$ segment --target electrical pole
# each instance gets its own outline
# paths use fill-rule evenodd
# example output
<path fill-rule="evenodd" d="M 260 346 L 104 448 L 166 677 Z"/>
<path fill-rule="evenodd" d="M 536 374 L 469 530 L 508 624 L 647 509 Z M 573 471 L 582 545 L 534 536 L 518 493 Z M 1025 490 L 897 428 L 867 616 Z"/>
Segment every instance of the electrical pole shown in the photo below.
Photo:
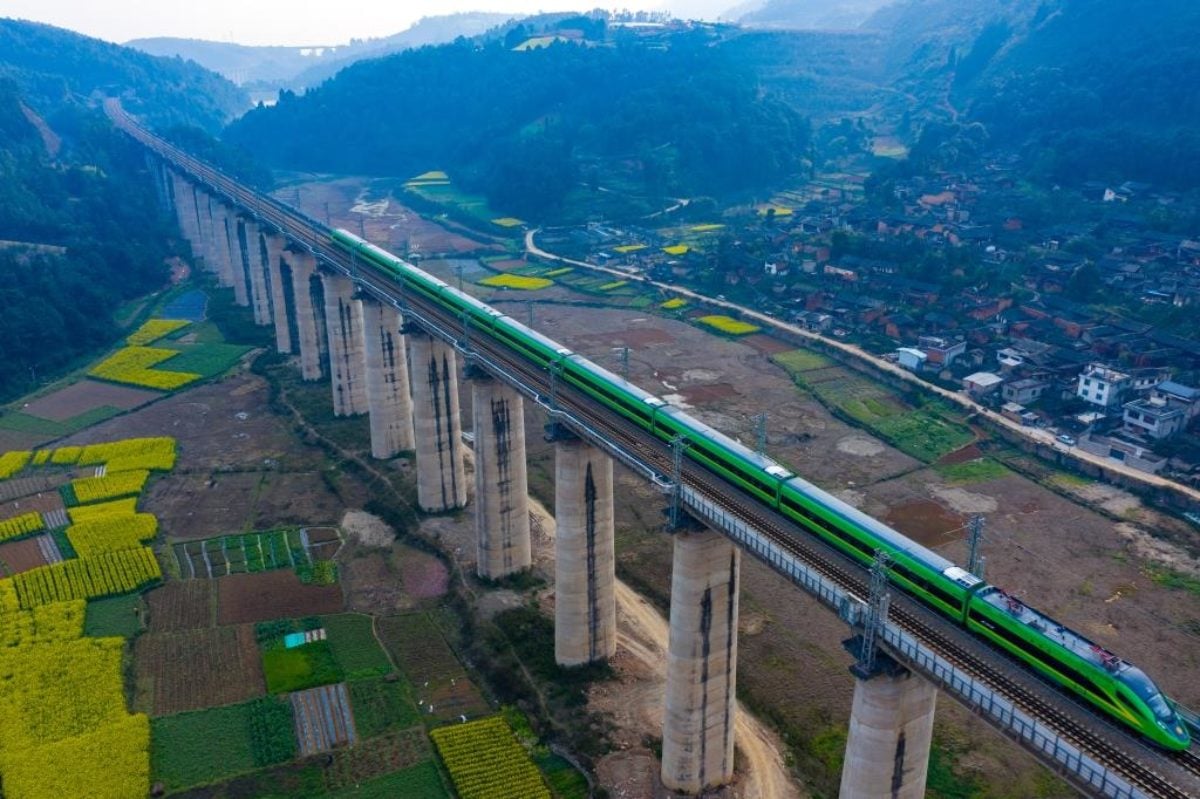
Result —
<path fill-rule="evenodd" d="M 668 519 L 669 529 L 673 531 L 678 529 L 682 520 L 683 513 L 682 500 L 682 467 L 683 453 L 687 446 L 687 440 L 681 436 L 677 436 L 671 441 L 672 451 L 672 493 Z"/>
<path fill-rule="evenodd" d="M 890 606 L 890 597 L 888 573 L 892 558 L 885 550 L 876 550 L 874 562 L 871 569 L 870 588 L 867 617 L 865 621 L 858 661 L 853 669 L 858 676 L 868 678 L 874 674 L 878 652 L 879 635 L 886 625 Z"/>
<path fill-rule="evenodd" d="M 765 455 L 767 443 L 767 432 L 768 414 L 764 412 L 753 417 L 755 425 L 756 445 L 756 452 L 760 455 Z"/>
<path fill-rule="evenodd" d="M 985 518 L 981 515 L 974 515 L 968 523 L 968 555 L 967 570 L 978 577 L 983 578 L 986 560 L 982 553 L 982 547 L 984 534 Z"/>

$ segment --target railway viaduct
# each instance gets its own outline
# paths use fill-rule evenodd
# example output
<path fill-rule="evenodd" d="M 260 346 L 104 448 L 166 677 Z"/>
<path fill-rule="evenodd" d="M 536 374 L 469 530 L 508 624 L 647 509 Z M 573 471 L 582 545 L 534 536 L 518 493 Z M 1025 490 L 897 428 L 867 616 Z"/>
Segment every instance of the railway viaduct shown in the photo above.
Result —
<path fill-rule="evenodd" d="M 335 416 L 369 416 L 372 457 L 385 460 L 415 449 L 419 507 L 426 512 L 447 512 L 467 506 L 457 350 L 403 320 L 397 310 L 357 293 L 347 276 L 321 270 L 313 254 L 288 247 L 287 241 L 172 170 L 159 167 L 160 197 L 173 212 L 197 263 L 234 291 L 236 303 L 252 310 L 255 323 L 273 329 L 277 353 L 297 355 L 304 380 L 330 380 Z M 663 730 L 662 780 L 669 789 L 693 793 L 729 782 L 734 774 L 734 731 L 740 550 L 722 534 L 694 525 L 674 535 L 666 696 Z M 555 447 L 555 653 L 558 664 L 573 666 L 609 659 L 616 651 L 613 459 L 560 426 L 551 426 Z M 468 367 L 475 463 L 473 498 L 478 576 L 496 579 L 530 568 L 531 552 L 525 449 L 524 400 L 518 392 L 481 370 Z M 928 681 L 899 668 L 858 677 L 842 783 L 843 797 L 923 797 L 937 692 Z"/>
<path fill-rule="evenodd" d="M 475 461 L 473 503 L 479 576 L 495 579 L 530 568 L 531 559 L 525 454 L 524 397 L 545 397 L 459 341 L 429 316 L 396 300 L 393 289 L 360 273 L 317 242 L 316 223 L 237 184 L 136 126 L 117 106 L 108 110 L 121 127 L 150 150 L 149 162 L 163 206 L 173 213 L 197 263 L 233 291 L 236 303 L 252 310 L 256 324 L 272 329 L 277 352 L 295 356 L 305 381 L 329 379 L 335 415 L 369 417 L 372 456 L 381 460 L 415 452 L 419 506 L 430 514 L 461 509 L 468 504 L 459 385 L 460 375 L 470 382 Z M 906 799 L 923 796 L 936 702 L 940 692 L 958 700 L 1086 793 L 1123 799 L 1192 796 L 1141 760 L 1164 762 L 1142 743 L 1118 745 L 1085 729 L 1058 698 L 1040 699 L 1025 677 L 1010 685 L 1012 674 L 945 640 L 893 606 L 899 624 L 877 616 L 863 580 L 816 568 L 799 547 L 681 478 L 677 465 L 672 500 L 695 518 L 674 528 L 666 697 L 663 724 L 662 781 L 670 789 L 693 795 L 731 781 L 733 775 L 739 581 L 741 554 L 749 553 L 801 588 L 881 646 L 873 668 L 854 668 L 856 683 L 841 785 L 842 797 Z M 602 661 L 614 655 L 617 639 L 614 582 L 613 455 L 650 477 L 662 477 L 613 442 L 605 430 L 575 418 L 562 425 L 553 412 L 546 432 L 556 451 L 555 656 L 564 667 Z M 458 366 L 460 349 L 472 353 L 464 370 Z"/>

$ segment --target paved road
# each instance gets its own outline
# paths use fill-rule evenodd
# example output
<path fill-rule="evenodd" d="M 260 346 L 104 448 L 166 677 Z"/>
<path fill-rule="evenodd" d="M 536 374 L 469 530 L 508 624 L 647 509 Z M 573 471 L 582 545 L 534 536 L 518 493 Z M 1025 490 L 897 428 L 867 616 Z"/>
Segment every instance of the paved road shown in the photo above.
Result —
<path fill-rule="evenodd" d="M 1099 456 L 1076 447 L 1067 447 L 1057 442 L 1054 434 L 1039 429 L 1026 427 L 976 402 L 966 395 L 931 384 L 896 364 L 869 353 L 857 346 L 821 335 L 738 304 L 704 295 L 683 286 L 643 278 L 642 282 L 683 297 L 689 298 L 709 306 L 735 311 L 741 316 L 763 326 L 815 341 L 849 356 L 871 364 L 875 368 L 915 385 L 986 419 L 993 424 L 1035 442 L 1067 451 L 1077 460 L 1097 465 L 1149 487 L 1171 490 L 1200 503 L 1200 491 L 1172 480 L 1138 470 L 1109 458 Z M 537 257 L 628 279 L 632 273 L 563 257 L 546 251 L 537 246 L 535 238 L 540 229 L 527 230 L 525 237 L 525 248 L 528 253 Z"/>

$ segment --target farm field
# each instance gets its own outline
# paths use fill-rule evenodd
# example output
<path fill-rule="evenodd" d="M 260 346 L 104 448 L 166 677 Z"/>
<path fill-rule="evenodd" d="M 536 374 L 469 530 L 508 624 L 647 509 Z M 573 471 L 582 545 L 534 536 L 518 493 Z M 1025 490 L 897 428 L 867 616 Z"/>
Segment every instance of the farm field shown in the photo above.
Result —
<path fill-rule="evenodd" d="M 299 617 L 339 612 L 343 605 L 341 585 L 304 585 L 294 572 L 279 570 L 252 574 L 237 574 L 217 579 L 218 605 L 218 624 L 232 624 L 262 621 L 280 618 Z"/>
<path fill-rule="evenodd" d="M 170 632 L 210 627 L 216 623 L 216 594 L 213 583 L 209 581 L 181 581 L 175 580 L 154 589 L 145 595 L 148 608 L 148 628 L 152 633 Z"/>
<path fill-rule="evenodd" d="M 353 745 L 358 739 L 345 682 L 292 692 L 288 697 L 293 711 L 296 736 L 300 756 L 305 757 L 331 750 L 340 745 Z"/>
<path fill-rule="evenodd" d="M 786 369 L 800 387 L 810 391 L 835 413 L 840 413 L 875 433 L 904 452 L 926 463 L 931 463 L 972 442 L 976 436 L 961 423 L 953 410 L 934 401 L 929 401 L 922 407 L 910 408 L 888 389 L 863 377 L 844 367 L 832 364 L 818 355 L 799 350 L 798 354 L 784 353 L 774 356 L 775 361 Z"/>
<path fill-rule="evenodd" d="M 126 595 L 91 601 L 87 603 L 85 619 L 84 634 L 91 637 L 106 637 L 111 636 L 130 638 L 144 630 L 144 604 L 141 594 L 128 594 Z"/>
<path fill-rule="evenodd" d="M 428 613 L 410 613 L 396 616 L 382 617 L 377 620 L 377 630 L 388 651 L 410 681 L 420 707 L 433 707 L 432 718 L 439 721 L 453 721 L 464 715 L 470 719 L 489 713 L 491 709 L 465 671 L 462 665 L 443 637 Z"/>
<path fill-rule="evenodd" d="M 531 799 L 551 799 L 551 795 L 539 772 L 517 740 L 507 723 L 501 716 L 492 716 L 463 724 L 439 727 L 431 733 L 440 756 L 449 771 L 460 799 L 494 799 L 504 796 L 519 796 Z"/>
<path fill-rule="evenodd" d="M 348 681 L 384 676 L 392 672 L 391 662 L 375 637 L 372 618 L 362 614 L 347 613 L 320 617 L 320 621 L 324 628 L 335 659 Z"/>
<path fill-rule="evenodd" d="M 317 528 L 315 534 L 310 536 L 308 528 L 293 529 L 285 528 L 278 530 L 222 536 L 218 538 L 176 543 L 172 549 L 179 575 L 185 579 L 208 578 L 284 568 L 298 569 L 311 568 L 317 560 L 329 560 L 341 542 L 336 536 L 330 540 L 324 533 L 325 528 Z"/>
<path fill-rule="evenodd" d="M 238 702 L 263 694 L 266 688 L 260 656 L 252 624 L 169 632 L 149 632 L 137 637 L 134 646 L 134 660 L 137 677 L 134 705 L 156 716 Z"/>

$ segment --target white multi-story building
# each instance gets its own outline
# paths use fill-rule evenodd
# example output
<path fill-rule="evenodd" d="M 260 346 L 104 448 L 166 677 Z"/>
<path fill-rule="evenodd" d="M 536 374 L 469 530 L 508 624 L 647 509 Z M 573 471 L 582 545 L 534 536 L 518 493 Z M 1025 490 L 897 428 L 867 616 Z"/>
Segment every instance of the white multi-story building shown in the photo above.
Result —
<path fill-rule="evenodd" d="M 1107 409 L 1120 406 L 1125 395 L 1131 385 L 1130 375 L 1097 363 L 1088 365 L 1086 370 L 1079 375 L 1076 395 L 1090 403 Z"/>

